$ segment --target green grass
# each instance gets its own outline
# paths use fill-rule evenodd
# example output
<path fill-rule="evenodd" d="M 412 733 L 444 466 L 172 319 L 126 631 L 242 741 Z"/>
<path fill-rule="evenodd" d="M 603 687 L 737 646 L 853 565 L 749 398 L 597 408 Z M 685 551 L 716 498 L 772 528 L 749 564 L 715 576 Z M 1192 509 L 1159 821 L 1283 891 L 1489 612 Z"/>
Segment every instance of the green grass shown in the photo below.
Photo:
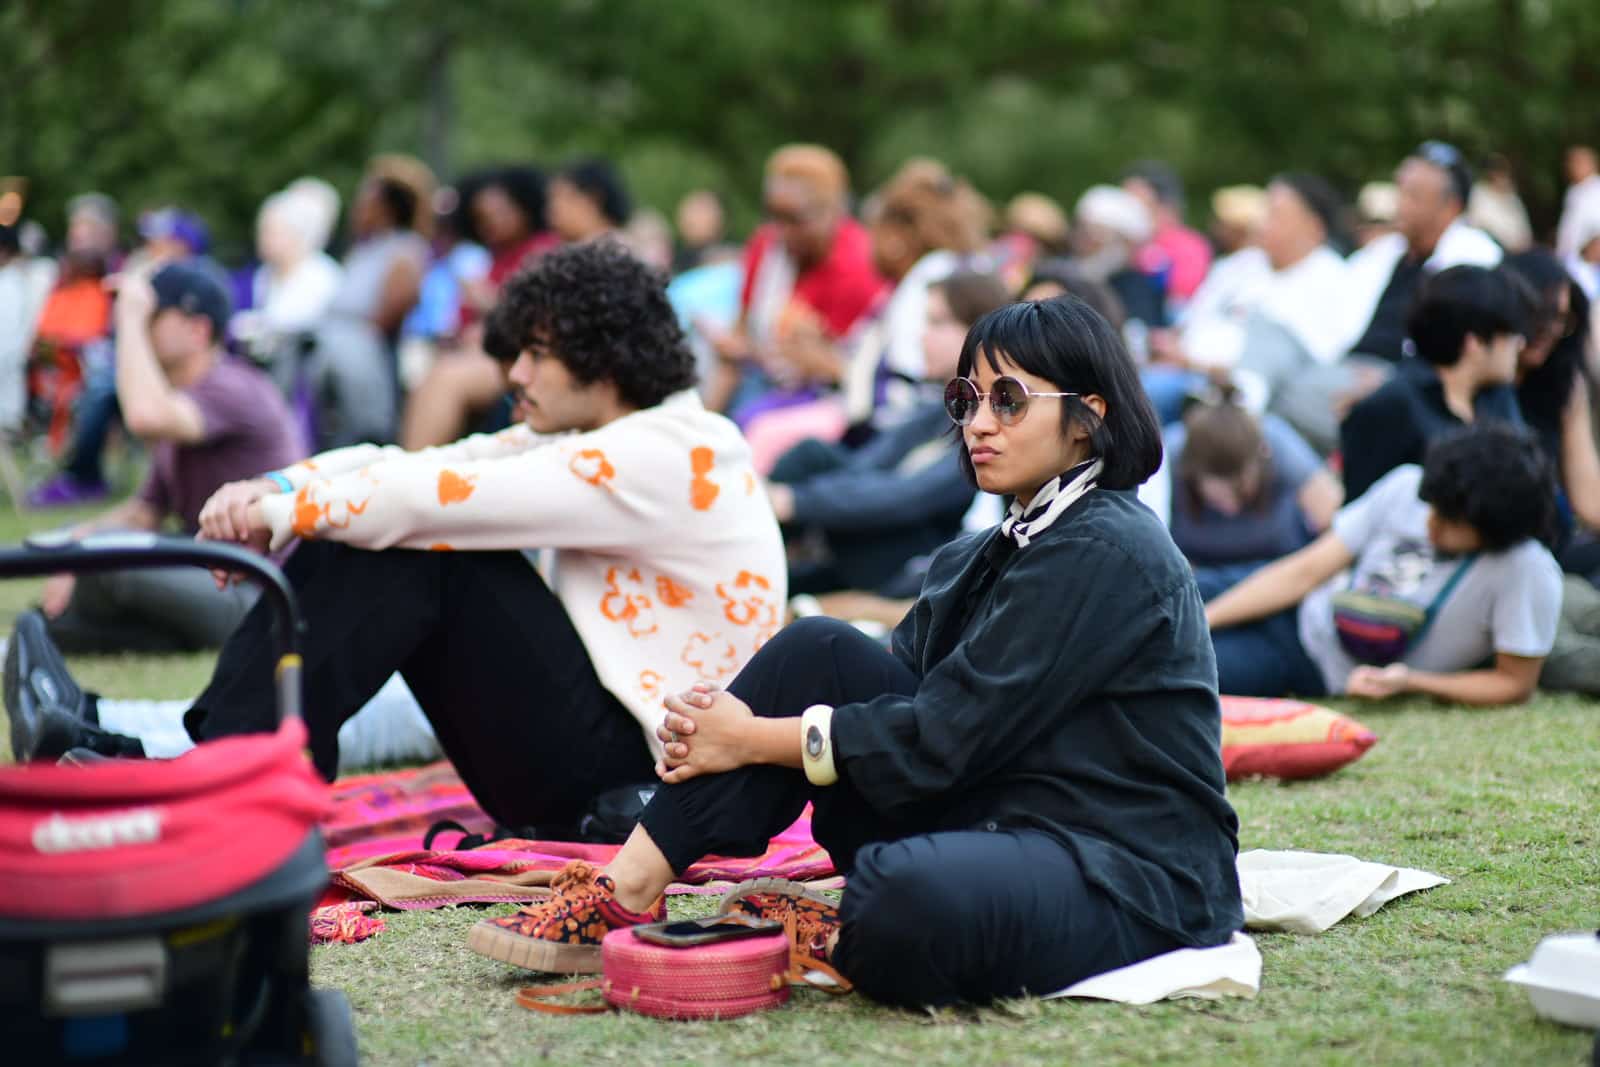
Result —
<path fill-rule="evenodd" d="M 785 1010 L 723 1023 L 669 1024 L 623 1015 L 572 1018 L 536 1015 L 516 1007 L 511 992 L 531 978 L 464 949 L 465 930 L 486 912 L 469 909 L 387 915 L 388 930 L 360 945 L 317 948 L 312 955 L 315 981 L 344 989 L 354 1004 L 366 1061 L 374 1064 L 667 1063 L 815 1063 L 1384 1064 L 1586 1064 L 1591 1036 L 1536 1020 L 1523 994 L 1499 979 L 1548 933 L 1600 925 L 1600 707 L 1576 697 L 1542 697 L 1525 707 L 1487 713 L 1425 704 L 1343 705 L 1377 731 L 1381 740 L 1366 758 L 1329 779 L 1301 784 L 1243 783 L 1230 792 L 1242 820 L 1241 847 L 1312 849 L 1427 869 L 1450 877 L 1453 884 L 1394 901 L 1368 920 L 1350 919 L 1321 936 L 1259 935 L 1265 978 L 1258 999 L 1170 1002 L 1141 1008 L 1086 1002 L 1020 1002 L 988 1010 L 914 1014 L 883 1009 L 859 997 L 837 999 L 802 990 Z M 196 693 L 210 671 L 208 656 L 87 658 L 73 664 L 87 682 L 118 696 L 167 697 Z M 0 583 L 0 619 L 7 620 L 37 595 L 37 582 Z M 13 541 L 30 525 L 8 515 L 0 519 L 0 540 Z M 707 905 L 698 899 L 673 905 L 679 911 Z"/>

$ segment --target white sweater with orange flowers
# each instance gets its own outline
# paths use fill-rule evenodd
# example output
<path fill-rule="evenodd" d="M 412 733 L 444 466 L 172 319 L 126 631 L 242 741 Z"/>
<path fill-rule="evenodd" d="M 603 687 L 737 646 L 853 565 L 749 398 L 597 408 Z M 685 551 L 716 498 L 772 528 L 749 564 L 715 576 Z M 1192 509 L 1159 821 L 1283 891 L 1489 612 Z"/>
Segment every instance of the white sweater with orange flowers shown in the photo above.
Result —
<path fill-rule="evenodd" d="M 261 501 L 277 549 L 297 536 L 334 540 L 369 549 L 496 550 L 554 549 L 548 579 L 583 640 L 601 681 L 638 718 L 653 753 L 662 751 L 654 731 L 663 714 L 662 698 L 700 681 L 724 685 L 781 625 L 787 596 L 785 556 L 778 525 L 751 465 L 749 448 L 732 422 L 703 408 L 696 394 L 685 392 L 587 433 L 543 438 L 522 425 L 420 452 L 366 445 L 328 452 L 282 471 L 295 489 Z"/>

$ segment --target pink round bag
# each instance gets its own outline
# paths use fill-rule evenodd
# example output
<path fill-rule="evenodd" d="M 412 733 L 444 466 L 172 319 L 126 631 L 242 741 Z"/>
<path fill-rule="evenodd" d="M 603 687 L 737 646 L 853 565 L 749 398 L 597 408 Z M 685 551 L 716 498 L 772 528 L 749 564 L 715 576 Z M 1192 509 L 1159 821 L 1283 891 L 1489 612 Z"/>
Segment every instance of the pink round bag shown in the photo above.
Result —
<path fill-rule="evenodd" d="M 548 997 L 598 987 L 609 1006 L 663 1019 L 727 1019 L 779 1006 L 789 999 L 790 943 L 785 933 L 688 947 L 668 947 L 641 941 L 628 928 L 611 931 L 602 942 L 603 979 L 519 990 L 517 998 L 522 1007 L 568 1015 L 609 1010 L 602 1006 L 575 1006 L 551 1004 Z"/>

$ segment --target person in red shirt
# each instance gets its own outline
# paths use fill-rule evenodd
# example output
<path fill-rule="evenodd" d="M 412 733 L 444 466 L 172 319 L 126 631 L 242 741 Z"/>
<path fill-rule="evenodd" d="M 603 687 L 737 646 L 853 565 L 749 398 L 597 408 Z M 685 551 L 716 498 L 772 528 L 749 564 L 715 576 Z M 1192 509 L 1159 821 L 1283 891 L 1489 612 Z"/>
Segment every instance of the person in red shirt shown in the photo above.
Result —
<path fill-rule="evenodd" d="M 871 240 L 865 228 L 847 214 L 848 176 L 844 163 L 831 150 L 815 145 L 795 144 L 779 149 L 767 162 L 763 201 L 768 221 L 753 234 L 745 250 L 740 320 L 733 331 L 708 333 L 722 361 L 708 392 L 712 406 L 725 409 L 777 389 L 794 390 L 798 399 L 810 398 L 798 368 L 808 365 L 803 346 L 838 342 L 886 290 L 887 283 L 874 266 Z"/>
<path fill-rule="evenodd" d="M 535 166 L 512 165 L 468 177 L 460 185 L 460 219 L 467 238 L 486 247 L 492 258 L 488 274 L 462 285 L 461 344 L 438 359 L 407 398 L 400 438 L 403 447 L 414 450 L 449 443 L 460 436 L 476 416 L 493 408 L 506 393 L 503 368 L 481 350 L 481 318 L 494 305 L 504 284 L 526 263 L 561 243 L 561 238 L 546 226 L 546 179 Z"/>
<path fill-rule="evenodd" d="M 1145 161 L 1130 167 L 1123 177 L 1122 187 L 1144 202 L 1155 224 L 1154 233 L 1137 258 L 1138 268 L 1152 275 L 1165 275 L 1167 292 L 1171 301 L 1184 302 L 1190 299 L 1208 272 L 1212 261 L 1212 249 L 1205 237 L 1182 223 L 1183 188 L 1180 177 L 1166 164 L 1156 161 Z"/>

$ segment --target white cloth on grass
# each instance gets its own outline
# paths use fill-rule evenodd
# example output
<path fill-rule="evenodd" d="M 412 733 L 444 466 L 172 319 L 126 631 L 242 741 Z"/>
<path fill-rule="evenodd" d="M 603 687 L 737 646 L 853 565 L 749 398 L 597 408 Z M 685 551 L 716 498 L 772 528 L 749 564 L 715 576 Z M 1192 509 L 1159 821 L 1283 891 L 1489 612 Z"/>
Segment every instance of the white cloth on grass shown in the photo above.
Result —
<path fill-rule="evenodd" d="M 339 732 L 339 772 L 390 764 L 424 762 L 438 759 L 442 754 L 432 728 L 403 679 L 397 674 L 354 716 L 342 725 Z M 181 721 L 191 702 L 183 700 L 123 700 L 101 699 L 97 707 L 101 727 L 110 731 L 140 739 L 147 757 L 174 758 L 195 747 Z"/>
<path fill-rule="evenodd" d="M 1347 855 L 1293 851 L 1253 850 L 1240 854 L 1237 864 L 1247 929 L 1308 934 L 1322 932 L 1350 914 L 1365 918 L 1398 896 L 1448 883 L 1446 878 L 1423 871 L 1363 861 Z M 1228 944 L 1206 949 L 1182 949 L 1092 977 L 1049 995 L 1045 999 L 1072 997 L 1140 1004 L 1184 997 L 1215 999 L 1225 996 L 1254 997 L 1260 988 L 1262 959 L 1252 938 L 1237 932 Z"/>

